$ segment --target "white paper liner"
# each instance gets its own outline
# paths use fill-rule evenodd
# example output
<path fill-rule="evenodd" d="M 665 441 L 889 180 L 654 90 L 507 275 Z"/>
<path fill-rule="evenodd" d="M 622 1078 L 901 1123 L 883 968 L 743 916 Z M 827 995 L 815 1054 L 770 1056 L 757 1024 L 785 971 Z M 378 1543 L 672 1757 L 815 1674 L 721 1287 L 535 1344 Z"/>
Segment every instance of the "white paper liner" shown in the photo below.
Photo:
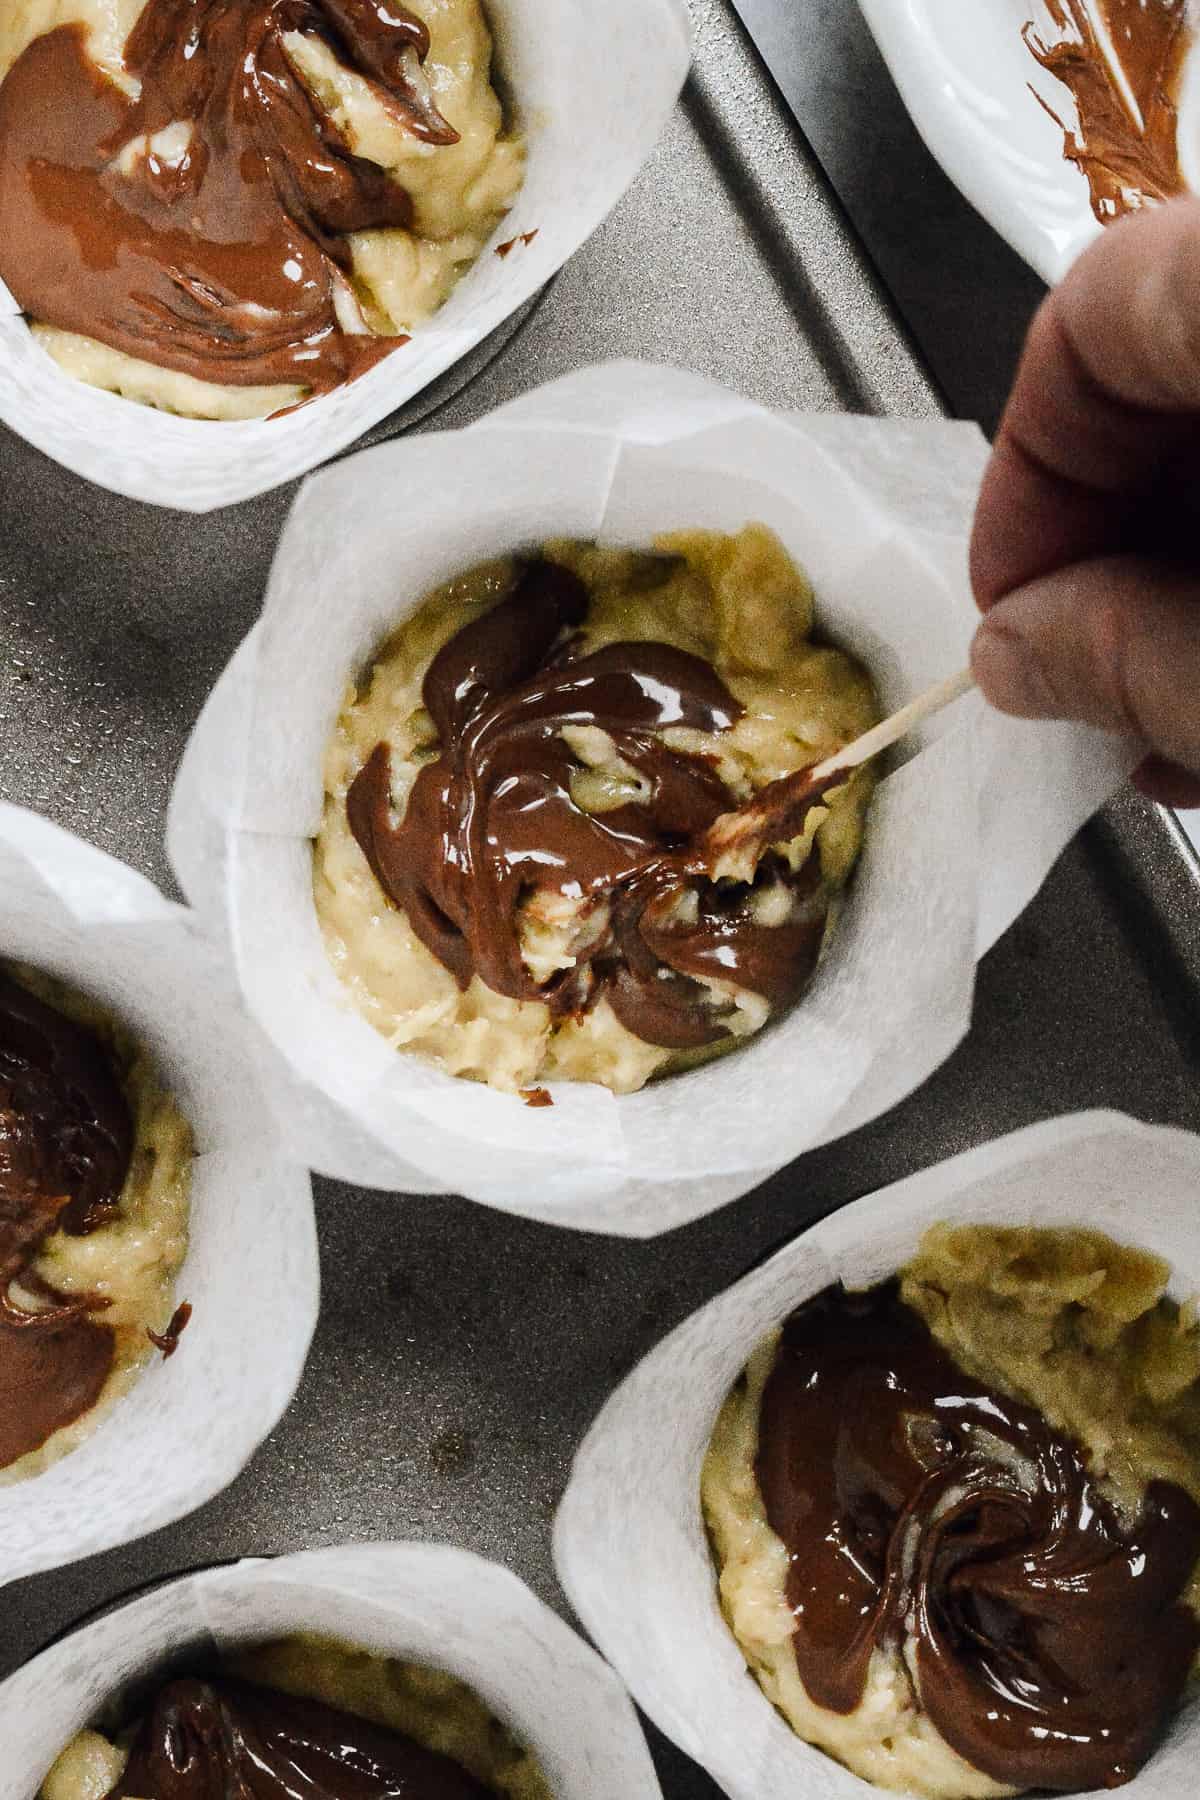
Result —
<path fill-rule="evenodd" d="M 512 210 L 444 307 L 403 346 L 366 375 L 280 420 L 217 423 L 173 417 L 87 386 L 64 374 L 34 340 L 8 291 L 0 283 L 0 419 L 42 451 L 99 486 L 148 502 L 198 513 L 245 500 L 316 467 L 415 396 L 534 295 L 601 224 L 645 162 L 676 100 L 688 67 L 691 46 L 682 0 L 609 0 L 602 12 L 556 0 L 485 0 L 497 45 L 497 67 L 529 145 L 526 179 Z M 534 230 L 538 236 L 500 259 L 495 245 Z"/>
<path fill-rule="evenodd" d="M 472 1687 L 539 1762 L 555 1800 L 662 1800 L 653 1765 L 631 1704 L 618 1680 L 593 1651 L 508 1571 L 464 1551 L 440 1545 L 385 1543 L 307 1552 L 270 1562 L 248 1562 L 175 1580 L 85 1625 L 26 1665 L 0 1689 L 0 1741 L 5 1748 L 0 1790 L 6 1800 L 34 1800 L 41 1781 L 65 1745 L 98 1714 L 110 1698 L 191 1652 L 232 1648 L 302 1632 L 343 1639 L 366 1650 L 446 1670 Z"/>
<path fill-rule="evenodd" d="M 912 1257 L 926 1228 L 941 1221 L 1088 1227 L 1160 1254 L 1173 1265 L 1172 1295 L 1182 1300 L 1200 1287 L 1200 1139 L 1186 1132 L 1147 1126 L 1114 1112 L 1092 1112 L 1039 1124 L 952 1159 L 845 1208 L 810 1230 L 692 1316 L 643 1361 L 610 1399 L 583 1442 L 555 1525 L 555 1559 L 561 1582 L 588 1632 L 650 1718 L 737 1800 L 861 1800 L 877 1790 L 796 1737 L 758 1687 L 720 1611 L 700 1502 L 701 1466 L 721 1404 L 755 1348 L 796 1306 L 838 1278 L 860 1287 L 886 1279 Z M 1200 1696 L 1193 1694 L 1155 1758 L 1122 1792 L 1134 1800 L 1180 1800 L 1193 1793 L 1200 1742 Z"/>
<path fill-rule="evenodd" d="M 555 534 L 646 546 L 660 531 L 704 525 L 734 532 L 753 519 L 772 525 L 815 582 L 822 628 L 869 665 L 889 711 L 964 664 L 976 617 L 966 578 L 966 531 L 987 447 L 974 426 L 831 418 L 782 420 L 693 375 L 621 363 L 568 377 L 467 430 L 372 449 L 308 482 L 281 539 L 262 618 L 224 673 L 188 745 L 173 798 L 168 847 L 183 889 L 231 942 L 245 999 L 285 1062 L 283 1101 L 298 1150 L 315 1168 L 359 1183 L 413 1192 L 455 1191 L 535 1219 L 645 1236 L 688 1221 L 745 1192 L 802 1152 L 874 1118 L 921 1084 L 969 1028 L 975 961 L 1025 906 L 1076 829 L 1115 790 L 1135 759 L 1126 745 L 1087 728 L 1006 721 L 972 695 L 936 721 L 878 792 L 850 899 L 828 954 L 802 1003 L 724 1060 L 618 1099 L 597 1086 L 559 1082 L 546 1110 L 445 1074 L 390 1047 L 354 1010 L 324 952 L 312 902 L 310 840 L 321 822 L 323 753 L 351 673 L 431 588 L 483 558 Z M 407 496 L 403 510 L 379 505 L 384 491 Z"/>
<path fill-rule="evenodd" d="M 162 1080 L 193 1128 L 195 1142 L 188 1254 L 176 1279 L 176 1295 L 193 1303 L 193 1316 L 173 1358 L 155 1358 L 81 1446 L 38 1477 L 0 1488 L 0 1584 L 128 1542 L 191 1512 L 231 1482 L 284 1412 L 299 1379 L 318 1312 L 318 1271 L 310 1181 L 306 1170 L 282 1150 L 257 1076 L 250 1032 L 229 974 L 190 916 L 133 871 L 31 813 L 0 804 L 0 957 L 33 964 L 105 1005 L 152 1053 Z"/>

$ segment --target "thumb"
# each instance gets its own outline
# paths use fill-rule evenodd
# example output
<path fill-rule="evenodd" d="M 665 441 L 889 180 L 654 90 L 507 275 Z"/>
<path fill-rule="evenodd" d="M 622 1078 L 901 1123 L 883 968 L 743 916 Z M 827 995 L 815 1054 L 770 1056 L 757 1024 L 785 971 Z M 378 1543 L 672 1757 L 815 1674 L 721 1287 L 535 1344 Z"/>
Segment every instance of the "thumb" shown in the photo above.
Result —
<path fill-rule="evenodd" d="M 1072 719 L 1133 736 L 1162 757 L 1200 774 L 1200 575 L 1139 557 L 1113 557 L 1073 565 L 1020 586 L 987 614 L 977 632 L 972 651 L 972 668 L 985 697 L 1000 710 L 1022 717 Z"/>

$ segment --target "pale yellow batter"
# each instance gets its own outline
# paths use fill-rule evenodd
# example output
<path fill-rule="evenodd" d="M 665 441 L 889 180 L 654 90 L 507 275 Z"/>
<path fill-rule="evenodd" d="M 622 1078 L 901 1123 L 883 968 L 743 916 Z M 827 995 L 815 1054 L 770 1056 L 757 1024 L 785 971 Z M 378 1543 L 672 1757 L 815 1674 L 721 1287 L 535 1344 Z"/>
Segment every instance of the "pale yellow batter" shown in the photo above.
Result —
<path fill-rule="evenodd" d="M 226 1674 L 296 1696 L 313 1699 L 406 1735 L 428 1749 L 452 1758 L 503 1800 L 552 1800 L 551 1791 L 532 1754 L 521 1746 L 468 1686 L 445 1672 L 384 1657 L 332 1640 L 315 1637 L 293 1638 L 256 1647 L 227 1660 Z M 124 1772 L 128 1752 L 119 1735 L 90 1730 L 82 1732 L 64 1751 L 42 1783 L 41 1800 L 104 1800 Z"/>
<path fill-rule="evenodd" d="M 525 151 L 523 138 L 506 128 L 503 108 L 492 82 L 492 43 L 481 0 L 416 0 L 412 7 L 429 29 L 432 48 L 424 68 L 438 109 L 461 136 L 455 145 L 431 146 L 416 139 L 383 107 L 361 78 L 341 65 L 328 47 L 299 33 L 287 34 L 289 58 L 312 91 L 328 105 L 355 153 L 393 173 L 415 201 L 414 231 L 395 228 L 350 234 L 354 284 L 338 297 L 339 317 L 344 330 L 383 334 L 412 333 L 438 310 L 480 253 L 523 184 Z M 232 420 L 268 416 L 305 398 L 305 390 L 296 386 L 240 387 L 209 383 L 132 357 L 97 341 L 34 322 L 34 333 L 62 368 L 81 381 L 167 411 L 205 419 Z M 143 0 L 0 0 L 0 80 L 34 37 L 75 21 L 89 27 L 91 55 L 106 74 L 132 93 L 137 85 L 122 67 L 122 49 L 142 9 Z"/>
<path fill-rule="evenodd" d="M 1037 1406 L 1055 1428 L 1073 1434 L 1091 1450 L 1093 1470 L 1115 1502 L 1136 1514 L 1152 1478 L 1174 1480 L 1200 1498 L 1200 1322 L 1194 1302 L 1181 1308 L 1164 1297 L 1169 1271 L 1159 1259 L 1089 1231 L 939 1226 L 930 1231 L 902 1276 L 902 1298 L 925 1318 L 936 1338 L 969 1375 Z M 786 1600 L 787 1553 L 767 1521 L 755 1473 L 762 1396 L 776 1357 L 778 1333 L 759 1348 L 720 1414 L 702 1471 L 702 1502 L 718 1569 L 721 1606 L 759 1684 L 797 1733 L 882 1789 L 940 1800 L 964 1800 L 1015 1793 L 965 1763 L 924 1715 L 902 1654 L 876 1649 L 863 1702 L 850 1716 L 815 1706 L 802 1685 L 792 1645 L 794 1621 Z M 1200 1573 L 1188 1600 L 1200 1612 Z"/>
<path fill-rule="evenodd" d="M 1127 1513 L 1139 1512 L 1147 1483 L 1157 1479 L 1174 1482 L 1200 1499 L 1200 1315 L 1195 1298 L 1180 1306 L 1164 1297 L 1171 1270 L 1161 1259 L 1093 1232 L 939 1226 L 927 1233 L 919 1252 L 904 1272 L 901 1298 L 924 1317 L 934 1334 L 964 1371 L 1033 1403 L 1055 1428 L 1080 1440 L 1091 1450 L 1092 1468 Z"/>
<path fill-rule="evenodd" d="M 350 687 L 325 758 L 325 814 L 314 849 L 314 898 L 328 953 L 358 1010 L 397 1048 L 415 1051 L 447 1071 L 515 1093 L 554 1078 L 596 1082 L 625 1094 L 690 1060 L 632 1036 L 603 1001 L 578 1019 L 554 1023 L 545 1004 L 502 997 L 474 978 L 465 994 L 382 893 L 348 826 L 344 797 L 379 741 L 391 745 L 393 808 L 402 815 L 414 780 L 437 743 L 421 698 L 424 676 L 435 654 L 458 630 L 508 593 L 514 566 L 507 559 L 471 571 L 432 595 L 380 650 L 361 680 Z M 548 556 L 575 569 L 594 596 L 582 639 L 587 650 L 622 640 L 660 641 L 709 660 L 746 711 L 733 729 L 710 736 L 675 727 L 662 734 L 671 747 L 711 755 L 729 788 L 742 800 L 777 777 L 809 765 L 869 729 L 879 714 L 868 675 L 844 653 L 814 641 L 812 588 L 771 531 L 751 525 L 735 537 L 698 530 L 660 538 L 654 555 L 559 542 L 546 546 Z M 817 847 L 826 894 L 834 898 L 848 880 L 860 847 L 873 778 L 864 769 L 809 815 L 805 833 L 787 848 L 796 868 Z M 524 962 L 539 982 L 573 963 L 603 920 L 562 896 L 539 895 L 528 902 L 521 922 Z M 620 762 L 606 733 L 588 727 L 566 733 L 580 768 L 571 790 L 578 805 L 597 812 L 627 800 L 640 778 Z M 735 1000 L 741 1033 L 749 1035 L 767 1021 L 762 997 L 725 987 L 719 998 Z M 783 890 L 763 892 L 764 923 Z"/>
<path fill-rule="evenodd" d="M 788 1559 L 785 1547 L 768 1523 L 755 1473 L 761 1400 L 776 1357 L 777 1333 L 759 1348 L 718 1417 L 702 1472 L 702 1501 L 719 1575 L 720 1602 L 727 1621 L 763 1691 L 801 1738 L 827 1752 L 863 1779 L 887 1790 L 941 1800 L 981 1800 L 1014 1792 L 969 1766 L 947 1743 L 920 1708 L 900 1653 L 878 1648 L 872 1657 L 863 1703 L 849 1716 L 835 1713 L 812 1702 L 801 1681 L 792 1642 L 796 1624 L 786 1598 Z"/>
<path fill-rule="evenodd" d="M 84 1237 L 55 1232 L 47 1239 L 33 1267 L 58 1291 L 66 1295 L 95 1294 L 111 1302 L 98 1318 L 115 1331 L 115 1356 L 109 1378 L 96 1405 L 72 1424 L 53 1434 L 40 1448 L 0 1471 L 0 1486 L 36 1476 L 79 1446 L 95 1429 L 117 1401 L 131 1389 L 146 1366 L 161 1354 L 147 1336 L 148 1328 L 163 1334 L 175 1309 L 175 1278 L 186 1254 L 193 1147 L 190 1127 L 161 1083 L 150 1057 L 110 1015 L 92 1001 L 38 972 L 16 966 L 8 972 L 47 1003 L 96 1034 L 113 1058 L 134 1121 L 135 1145 L 117 1216 Z"/>

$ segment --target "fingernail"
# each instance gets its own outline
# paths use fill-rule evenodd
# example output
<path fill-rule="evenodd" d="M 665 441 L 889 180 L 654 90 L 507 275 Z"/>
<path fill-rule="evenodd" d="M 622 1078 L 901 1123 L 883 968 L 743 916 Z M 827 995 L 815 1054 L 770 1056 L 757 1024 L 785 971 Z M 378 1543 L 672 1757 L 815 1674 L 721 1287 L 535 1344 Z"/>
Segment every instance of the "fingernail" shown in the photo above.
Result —
<path fill-rule="evenodd" d="M 988 700 L 1003 711 L 1026 717 L 1058 717 L 1060 708 L 1039 661 L 1025 639 L 1011 629 L 1002 619 L 1003 605 L 978 628 L 972 647 L 971 666 L 979 686 Z"/>

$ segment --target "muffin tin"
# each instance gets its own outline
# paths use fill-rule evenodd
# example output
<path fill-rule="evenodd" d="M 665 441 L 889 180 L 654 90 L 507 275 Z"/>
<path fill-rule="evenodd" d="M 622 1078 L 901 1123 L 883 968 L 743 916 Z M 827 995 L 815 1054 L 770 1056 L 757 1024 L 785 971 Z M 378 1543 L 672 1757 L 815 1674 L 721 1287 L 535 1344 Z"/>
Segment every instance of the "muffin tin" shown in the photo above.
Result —
<path fill-rule="evenodd" d="M 1056 1112 L 1111 1105 L 1175 1126 L 1200 1127 L 1196 1009 L 1200 994 L 1200 870 L 1167 816 L 1130 797 L 1113 806 L 1068 852 L 1042 895 L 982 964 L 972 1036 L 927 1085 L 882 1121 L 793 1165 L 737 1206 L 649 1244 L 574 1235 L 441 1197 L 412 1200 L 316 1183 L 324 1297 L 312 1358 L 292 1409 L 237 1483 L 186 1521 L 130 1547 L 5 1588 L 0 1673 L 7 1674 L 90 1609 L 158 1576 L 224 1559 L 386 1538 L 442 1539 L 504 1562 L 554 1606 L 567 1610 L 550 1562 L 550 1521 L 578 1441 L 612 1388 L 653 1343 L 782 1239 L 849 1200 L 976 1143 Z M 697 38 L 696 72 L 658 150 L 612 219 L 560 275 L 520 331 L 432 421 L 437 428 L 468 423 L 511 397 L 582 364 L 620 355 L 683 364 L 774 407 L 936 416 L 943 402 L 852 229 L 726 0 L 689 0 Z M 163 831 L 169 787 L 185 739 L 216 676 L 254 619 L 290 491 L 195 520 L 106 496 L 7 434 L 0 445 L 0 796 L 36 808 L 166 884 Z M 666 1800 L 700 1800 L 717 1792 L 706 1775 L 651 1733 Z M 812 130 L 851 143 L 876 96 L 850 81 Z M 961 317 L 971 319 L 976 269 L 947 241 L 928 282 L 952 287 Z M 807 32 L 839 17 L 850 0 L 814 10 Z"/>

